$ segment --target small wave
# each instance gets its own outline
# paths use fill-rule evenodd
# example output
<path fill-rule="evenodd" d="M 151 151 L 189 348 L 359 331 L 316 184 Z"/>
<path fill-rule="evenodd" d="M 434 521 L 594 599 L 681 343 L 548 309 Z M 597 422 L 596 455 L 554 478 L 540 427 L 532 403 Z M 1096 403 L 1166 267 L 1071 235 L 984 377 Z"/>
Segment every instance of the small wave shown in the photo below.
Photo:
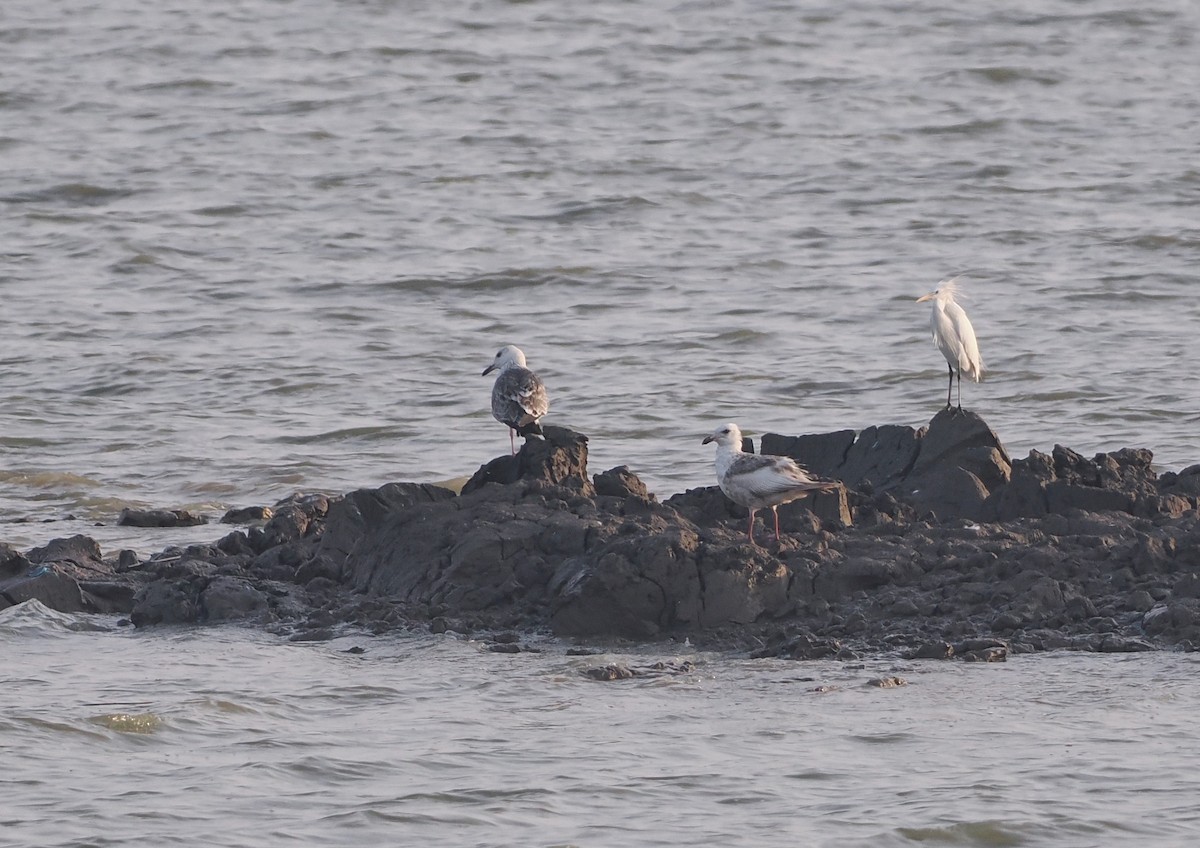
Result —
<path fill-rule="evenodd" d="M 1158 234 L 1154 233 L 1144 234 L 1124 239 L 1120 239 L 1115 243 L 1128 245 L 1148 250 L 1159 250 L 1180 247 L 1192 250 L 1200 248 L 1200 239 L 1193 234 L 1181 232 L 1173 234 Z"/>
<path fill-rule="evenodd" d="M 800 772 L 782 775 L 788 779 L 807 781 L 818 781 L 816 782 L 842 780 L 846 777 L 844 774 L 816 769 L 807 769 Z"/>
<path fill-rule="evenodd" d="M 289 382 L 278 385 L 262 390 L 262 394 L 273 395 L 281 395 L 285 396 L 326 389 L 328 385 L 326 382 L 313 380 L 299 382 Z"/>
<path fill-rule="evenodd" d="M 897 833 L 914 842 L 929 843 L 948 845 L 993 846 L 1000 848 L 1028 844 L 1028 834 L 1024 833 L 1021 828 L 995 820 L 968 822 L 939 827 L 925 827 L 921 828 L 905 827 L 897 828 Z"/>
<path fill-rule="evenodd" d="M 134 86 L 129 90 L 142 92 L 147 91 L 207 90 L 233 87 L 232 83 L 223 82 L 197 77 L 162 81 Z"/>
<path fill-rule="evenodd" d="M 115 397 L 133 394 L 145 389 L 144 384 L 119 381 L 90 386 L 77 392 L 82 397 Z"/>
<path fill-rule="evenodd" d="M 173 271 L 178 269 L 163 262 L 154 255 L 143 252 L 139 252 L 109 265 L 108 270 L 115 274 L 137 274 L 149 269 L 156 270 L 164 269 Z"/>
<path fill-rule="evenodd" d="M 384 426 L 345 428 L 317 434 L 297 436 L 282 436 L 276 439 L 276 443 L 287 444 L 304 445 L 319 444 L 351 440 L 384 441 L 396 438 L 404 434 L 400 429 L 392 425 Z"/>
<path fill-rule="evenodd" d="M 33 637 L 59 636 L 79 632 L 109 632 L 113 627 L 101 617 L 93 615 L 64 613 L 49 608 L 35 598 L 0 610 L 0 639 L 24 640 Z"/>
<path fill-rule="evenodd" d="M 248 211 L 247 207 L 240 204 L 232 204 L 228 205 L 204 207 L 192 210 L 193 214 L 209 217 L 235 217 L 243 215 Z"/>
<path fill-rule="evenodd" d="M 135 194 L 135 190 L 112 188 L 85 183 L 67 183 L 43 189 L 8 195 L 0 199 L 10 203 L 65 203 L 84 206 L 101 206 Z"/>
<path fill-rule="evenodd" d="M 59 491 L 65 489 L 71 490 L 80 489 L 94 489 L 104 485 L 101 481 L 88 477 L 70 472 L 48 471 L 20 471 L 0 470 L 0 482 L 38 489 Z"/>
<path fill-rule="evenodd" d="M 712 342 L 742 346 L 759 342 L 764 342 L 772 338 L 775 334 L 744 328 L 721 332 L 710 338 Z"/>
<path fill-rule="evenodd" d="M 46 439 L 31 437 L 0 436 L 0 446 L 11 447 L 34 447 L 43 448 L 51 446 L 56 443 Z M 0 479 L 3 479 L 4 472 L 0 472 Z"/>
<path fill-rule="evenodd" d="M 97 740 L 105 739 L 105 735 L 99 732 L 80 727 L 64 722 L 47 720 L 36 716 L 19 716 L 17 720 L 41 731 L 48 731 L 56 736 L 61 735 L 79 735 Z"/>
<path fill-rule="evenodd" d="M 280 116 L 303 115 L 314 113 L 331 106 L 338 106 L 341 102 L 336 99 L 306 99 L 282 101 L 260 108 L 247 111 L 246 115 L 255 116 Z"/>
<path fill-rule="evenodd" d="M 1061 76 L 1038 71 L 1030 68 L 1025 68 L 1005 66 L 995 66 L 966 69 L 968 74 L 979 77 L 989 82 L 1000 84 L 1009 84 L 1025 82 L 1033 82 L 1047 86 L 1056 85 L 1064 81 Z"/>
<path fill-rule="evenodd" d="M 520 215 L 508 216 L 511 221 L 567 223 L 580 219 L 618 214 L 644 207 L 651 207 L 659 205 L 649 200 L 636 195 L 634 196 L 610 197 L 599 198 L 591 201 L 572 201 L 561 204 L 558 211 L 541 214 Z"/>
<path fill-rule="evenodd" d="M 378 284 L 382 288 L 406 291 L 427 292 L 433 294 L 449 288 L 470 292 L 499 292 L 551 285 L 585 285 L 595 278 L 595 270 L 587 266 L 571 267 L 533 268 L 514 268 L 459 278 L 419 277 L 402 278 Z"/>
<path fill-rule="evenodd" d="M 973 120 L 960 123 L 918 127 L 914 130 L 918 133 L 924 135 L 958 135 L 979 136 L 988 135 L 1000 131 L 1007 125 L 1008 121 L 1004 119 L 994 119 L 990 120 Z"/>
<path fill-rule="evenodd" d="M 916 739 L 914 734 L 903 732 L 892 732 L 890 733 L 866 734 L 860 734 L 850 737 L 854 740 L 874 745 L 887 745 L 906 742 Z"/>

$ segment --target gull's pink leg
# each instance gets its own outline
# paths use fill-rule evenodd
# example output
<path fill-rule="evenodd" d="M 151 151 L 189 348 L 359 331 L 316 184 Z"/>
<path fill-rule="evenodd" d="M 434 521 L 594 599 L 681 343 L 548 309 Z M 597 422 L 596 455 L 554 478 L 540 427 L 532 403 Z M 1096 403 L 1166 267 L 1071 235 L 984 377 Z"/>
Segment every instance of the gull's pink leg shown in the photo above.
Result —
<path fill-rule="evenodd" d="M 774 505 L 772 508 L 774 514 L 775 528 L 775 536 L 777 543 L 780 541 L 780 534 L 779 521 L 777 511 L 777 509 Z"/>
<path fill-rule="evenodd" d="M 750 511 L 749 518 L 748 533 L 749 539 L 752 544 L 755 544 L 753 534 L 754 519 L 756 510 L 752 509 Z"/>

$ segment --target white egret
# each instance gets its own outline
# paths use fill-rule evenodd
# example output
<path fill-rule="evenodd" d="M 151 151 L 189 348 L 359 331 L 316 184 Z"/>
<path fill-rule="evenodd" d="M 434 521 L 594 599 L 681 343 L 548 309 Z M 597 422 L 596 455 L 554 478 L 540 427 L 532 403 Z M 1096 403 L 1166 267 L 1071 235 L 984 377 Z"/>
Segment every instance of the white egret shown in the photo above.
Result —
<path fill-rule="evenodd" d="M 918 303 L 932 301 L 931 322 L 932 339 L 947 361 L 949 368 L 949 380 L 946 409 L 951 408 L 951 391 L 954 385 L 956 371 L 958 376 L 958 409 L 961 410 L 961 378 L 964 373 L 973 381 L 980 382 L 984 368 L 975 333 L 969 318 L 955 299 L 957 292 L 957 278 L 941 281 L 935 290 L 917 299 Z"/>
<path fill-rule="evenodd" d="M 742 433 L 735 423 L 726 423 L 703 440 L 704 444 L 717 442 L 715 465 L 718 483 L 723 493 L 736 503 L 749 509 L 749 540 L 754 543 L 753 531 L 755 512 L 768 505 L 774 513 L 775 536 L 777 543 L 780 538 L 777 506 L 795 500 L 815 491 L 829 491 L 837 488 L 841 483 L 813 480 L 805 470 L 789 457 L 746 453 L 742 449 Z"/>
<path fill-rule="evenodd" d="M 515 433 L 524 436 L 542 433 L 537 421 L 548 412 L 549 406 L 548 396 L 542 380 L 533 372 L 526 367 L 526 360 L 522 350 L 510 344 L 498 350 L 492 363 L 481 374 L 485 376 L 494 370 L 499 372 L 493 387 L 491 397 L 492 416 L 509 428 L 511 452 L 515 455 Z"/>

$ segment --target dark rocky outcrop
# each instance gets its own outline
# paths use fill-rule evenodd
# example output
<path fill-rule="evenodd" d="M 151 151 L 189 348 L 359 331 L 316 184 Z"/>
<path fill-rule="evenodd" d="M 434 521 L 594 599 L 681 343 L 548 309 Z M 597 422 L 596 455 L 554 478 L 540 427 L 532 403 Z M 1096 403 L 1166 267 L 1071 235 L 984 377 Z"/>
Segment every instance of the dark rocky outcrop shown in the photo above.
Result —
<path fill-rule="evenodd" d="M 817 436 L 784 437 L 768 433 L 763 439 L 763 452 L 790 456 L 820 475 L 840 479 L 850 487 L 869 494 L 889 494 L 910 504 L 918 513 L 927 513 L 936 520 L 978 516 L 991 491 L 1009 484 L 1013 466 L 997 436 L 976 413 L 947 409 L 937 414 L 928 427 L 916 429 L 894 425 L 868 428 L 856 436 L 852 430 Z"/>
<path fill-rule="evenodd" d="M 163 528 L 196 526 L 208 523 L 208 518 L 185 510 L 145 509 L 124 508 L 121 512 L 118 519 L 118 525 L 148 528 Z"/>
<path fill-rule="evenodd" d="M 548 425 L 515 456 L 502 456 L 480 468 L 458 494 L 436 486 L 402 482 L 338 496 L 297 495 L 247 518 L 259 525 L 235 530 L 211 545 L 169 548 L 143 562 L 126 551 L 107 557 L 86 537 L 61 540 L 23 554 L 0 545 L 0 607 L 34 597 L 58 609 L 126 613 L 136 625 L 233 621 L 258 623 L 298 640 L 328 639 L 343 625 L 375 632 L 410 626 L 440 632 L 513 634 L 490 640 L 495 652 L 528 650 L 515 634 L 539 632 L 584 639 L 654 639 L 685 634 L 698 644 L 739 649 L 761 657 L 850 659 L 866 651 L 893 651 L 912 658 L 1002 662 L 1013 653 L 1062 648 L 1128 652 L 1173 645 L 1191 650 L 1200 640 L 1200 466 L 1157 476 L 1149 451 L 1129 449 L 1087 458 L 1062 447 L 1012 461 L 988 425 L 974 413 L 944 411 L 921 429 L 891 426 L 802 437 L 764 436 L 764 451 L 791 455 L 822 476 L 841 479 L 845 486 L 779 508 L 783 539 L 755 546 L 746 541 L 745 510 L 729 502 L 715 486 L 693 489 L 659 501 L 627 466 L 588 476 L 586 436 Z"/>

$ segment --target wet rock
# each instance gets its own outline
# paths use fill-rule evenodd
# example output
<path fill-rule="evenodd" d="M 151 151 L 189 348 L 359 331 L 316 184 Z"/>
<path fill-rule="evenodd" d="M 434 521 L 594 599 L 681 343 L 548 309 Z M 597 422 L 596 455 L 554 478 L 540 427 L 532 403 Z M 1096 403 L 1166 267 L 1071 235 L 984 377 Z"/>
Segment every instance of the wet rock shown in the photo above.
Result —
<path fill-rule="evenodd" d="M 1099 647 L 1099 652 L 1110 653 L 1126 653 L 1150 651 L 1154 650 L 1154 646 L 1145 640 L 1140 638 L 1119 636 L 1115 634 L 1108 634 L 1102 640 Z"/>
<path fill-rule="evenodd" d="M 539 481 L 576 490 L 585 495 L 592 496 L 595 490 L 587 475 L 587 436 L 562 427 L 542 425 L 543 439 L 527 439 L 516 456 L 500 456 L 482 467 L 463 487 L 461 494 L 467 495 L 478 490 L 488 483 L 508 485 L 521 481 Z"/>
<path fill-rule="evenodd" d="M 218 549 L 227 554 L 234 555 L 251 555 L 261 548 L 257 548 L 251 544 L 246 532 L 236 531 L 226 535 L 219 540 L 216 545 Z"/>
<path fill-rule="evenodd" d="M 192 513 L 186 510 L 148 509 L 127 508 L 122 509 L 117 522 L 119 526 L 130 526 L 148 528 L 160 528 L 187 527 L 201 525 L 208 523 L 207 517 Z"/>
<path fill-rule="evenodd" d="M 910 475 L 918 477 L 937 467 L 955 463 L 973 472 L 988 485 L 995 486 L 1008 480 L 1011 464 L 1004 449 L 997 436 L 978 414 L 966 410 L 946 409 L 936 414 L 920 442 L 919 451 Z"/>
<path fill-rule="evenodd" d="M 73 577 L 54 567 L 42 565 L 34 568 L 26 575 L 0 581 L 0 608 L 36 599 L 49 608 L 63 612 L 81 612 L 89 609 L 78 583 Z"/>
<path fill-rule="evenodd" d="M 782 505 L 778 509 L 781 527 L 784 532 L 794 532 L 794 528 L 813 528 L 807 520 L 809 515 L 815 516 L 819 521 L 818 527 L 825 526 L 840 529 L 853 524 L 853 517 L 849 505 L 846 487 L 839 487 L 831 491 L 814 492 L 798 500 Z M 764 516 L 768 514 L 764 511 L 759 514 Z"/>
<path fill-rule="evenodd" d="M 28 562 L 35 563 L 70 562 L 77 564 L 92 563 L 101 563 L 102 553 L 99 544 L 88 536 L 78 535 L 69 538 L 61 538 L 52 540 L 44 546 L 31 549 L 27 555 Z"/>
<path fill-rule="evenodd" d="M 260 521 L 266 521 L 274 517 L 274 512 L 270 507 L 262 506 L 249 506 L 251 507 L 233 508 L 229 509 L 222 517 L 219 522 L 229 524 L 247 524 Z"/>
<path fill-rule="evenodd" d="M 604 666 L 587 668 L 582 671 L 583 676 L 596 680 L 608 682 L 618 680 L 630 679 L 637 676 L 635 672 L 627 666 L 614 664 L 610 664 Z"/>
<path fill-rule="evenodd" d="M 908 685 L 908 681 L 902 677 L 896 676 L 888 676 L 886 677 L 874 678 L 868 681 L 866 685 L 877 688 L 896 688 Z"/>
<path fill-rule="evenodd" d="M 272 516 L 261 529 L 253 527 L 248 537 L 252 548 L 260 552 L 301 539 L 317 528 L 323 529 L 322 519 L 328 514 L 330 503 L 328 496 L 321 494 L 299 495 L 276 504 Z"/>
<path fill-rule="evenodd" d="M 968 662 L 1001 662 L 1006 661 L 1009 653 L 1009 646 L 1006 641 L 998 639 L 985 637 L 981 638 L 966 639 L 955 646 L 955 654 L 962 660 Z"/>
<path fill-rule="evenodd" d="M 691 489 L 667 498 L 664 503 L 694 524 L 703 526 L 736 518 L 745 518 L 747 511 L 730 501 L 716 485 Z"/>
<path fill-rule="evenodd" d="M 24 575 L 31 568 L 32 563 L 27 556 L 6 544 L 0 542 L 0 580 Z"/>
<path fill-rule="evenodd" d="M 331 628 L 314 628 L 297 631 L 289 637 L 289 642 L 321 642 L 333 640 L 335 634 Z"/>
<path fill-rule="evenodd" d="M 1142 616 L 1141 624 L 1146 634 L 1159 637 L 1185 633 L 1195 626 L 1200 617 L 1193 601 L 1156 605 Z"/>
<path fill-rule="evenodd" d="M 1160 489 L 1165 493 L 1179 495 L 1193 500 L 1200 498 L 1200 464 L 1194 464 L 1177 473 L 1167 472 L 1162 475 L 1159 481 Z"/>
<path fill-rule="evenodd" d="M 122 578 L 117 562 L 103 560 L 99 545 L 89 537 L 80 535 L 69 538 L 52 540 L 47 545 L 30 550 L 27 555 L 21 555 L 9 548 L 0 550 L 0 608 L 33 599 L 62 612 L 127 613 L 132 607 L 132 599 L 141 577 Z"/>
<path fill-rule="evenodd" d="M 998 438 L 976 413 L 948 409 L 935 416 L 928 428 L 917 429 L 895 426 L 868 428 L 855 437 L 851 431 L 800 437 L 764 436 L 764 452 L 788 455 L 819 474 L 841 479 L 849 486 L 870 493 L 892 492 L 915 506 L 919 512 L 929 513 L 939 520 L 978 515 L 992 491 L 1009 483 L 1012 466 Z"/>
<path fill-rule="evenodd" d="M 264 619 L 269 611 L 269 602 L 266 594 L 250 585 L 246 580 L 225 576 L 218 576 L 208 583 L 198 597 L 204 619 L 211 621 L 225 621 L 251 618 Z"/>
<path fill-rule="evenodd" d="M 130 619 L 138 628 L 160 624 L 191 624 L 200 620 L 200 612 L 199 587 L 189 581 L 158 581 L 149 584 L 136 594 Z"/>
<path fill-rule="evenodd" d="M 921 512 L 932 513 L 937 520 L 944 521 L 962 517 L 978 517 L 991 491 L 1007 484 L 1011 477 L 1011 464 L 997 436 L 977 414 L 968 411 L 944 410 L 937 414 L 919 443 L 919 449 L 911 470 L 894 489 Z"/>
<path fill-rule="evenodd" d="M 622 664 L 610 664 L 600 667 L 593 667 L 585 669 L 581 672 L 584 676 L 601 681 L 610 681 L 628 679 L 635 677 L 654 677 L 675 676 L 694 673 L 696 667 L 694 663 L 689 660 L 677 661 L 664 661 L 660 660 L 648 665 L 629 666 Z"/>
<path fill-rule="evenodd" d="M 1080 510 L 1090 512 L 1105 512 L 1110 511 L 1131 512 L 1135 498 L 1131 494 L 1118 490 L 1104 489 L 1091 486 L 1074 484 L 1060 480 L 1045 485 L 1047 510 L 1051 513 L 1064 514 L 1072 510 Z"/>
<path fill-rule="evenodd" d="M 653 536 L 618 537 L 589 553 L 565 559 L 553 575 L 549 591 L 554 600 L 549 623 L 556 634 L 566 636 L 597 636 L 608 635 L 636 638 L 654 637 L 677 622 L 703 626 L 704 608 L 699 566 L 695 558 L 700 539 L 691 529 Z M 736 597 L 722 600 L 718 624 L 740 615 L 753 621 L 752 607 L 756 607 L 747 573 L 744 590 Z M 736 593 L 738 580 L 729 574 L 714 578 L 726 589 Z"/>
<path fill-rule="evenodd" d="M 898 425 L 866 428 L 855 437 L 853 431 L 845 430 L 827 434 L 793 437 L 768 434 L 763 437 L 763 453 L 789 456 L 818 475 L 842 480 L 850 487 L 868 486 L 873 491 L 896 483 L 904 478 L 912 468 L 920 449 L 920 442 L 926 431 Z"/>
<path fill-rule="evenodd" d="M 841 475 L 849 451 L 855 442 L 856 435 L 853 430 L 842 430 L 832 433 L 796 436 L 785 436 L 769 433 L 762 436 L 762 450 L 764 454 L 789 456 L 817 476 L 847 479 Z M 858 479 L 846 481 L 856 483 Z"/>
<path fill-rule="evenodd" d="M 912 659 L 936 659 L 941 660 L 954 658 L 955 650 L 954 646 L 947 642 L 940 642 L 928 642 L 921 645 L 907 654 L 905 658 Z"/>
<path fill-rule="evenodd" d="M 593 476 L 596 495 L 625 498 L 631 497 L 647 500 L 653 499 L 646 486 L 627 466 L 620 466 Z"/>
<path fill-rule="evenodd" d="M 105 613 L 109 614 L 130 612 L 133 608 L 135 596 L 140 583 L 116 578 L 110 580 L 102 579 L 80 580 L 78 584 L 88 612 Z"/>
<path fill-rule="evenodd" d="M 840 656 L 844 646 L 839 640 L 827 638 L 821 638 L 809 633 L 791 633 L 785 632 L 774 636 L 765 646 L 751 652 L 751 658 L 783 658 L 797 660 L 814 660 Z"/>

